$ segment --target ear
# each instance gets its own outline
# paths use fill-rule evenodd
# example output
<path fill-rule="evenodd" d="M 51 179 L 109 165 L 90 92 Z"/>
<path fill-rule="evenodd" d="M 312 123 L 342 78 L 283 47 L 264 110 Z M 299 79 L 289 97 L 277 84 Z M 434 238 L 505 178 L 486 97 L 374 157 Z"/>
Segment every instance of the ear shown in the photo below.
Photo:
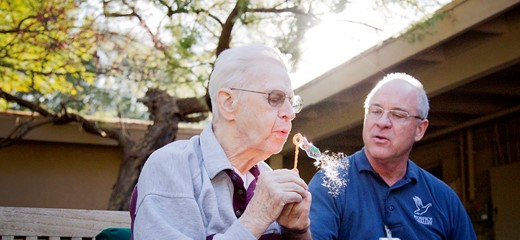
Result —
<path fill-rule="evenodd" d="M 231 90 L 224 88 L 217 91 L 217 101 L 219 113 L 221 116 L 223 118 L 230 121 L 235 119 L 235 111 L 236 113 L 235 105 L 236 107 L 235 100 L 236 100 L 235 95 L 232 94 Z"/>
<path fill-rule="evenodd" d="M 421 140 L 424 135 L 429 124 L 429 123 L 428 119 L 423 119 L 425 120 L 421 120 L 421 121 L 417 127 L 415 135 L 415 140 L 417 143 L 417 141 Z"/>

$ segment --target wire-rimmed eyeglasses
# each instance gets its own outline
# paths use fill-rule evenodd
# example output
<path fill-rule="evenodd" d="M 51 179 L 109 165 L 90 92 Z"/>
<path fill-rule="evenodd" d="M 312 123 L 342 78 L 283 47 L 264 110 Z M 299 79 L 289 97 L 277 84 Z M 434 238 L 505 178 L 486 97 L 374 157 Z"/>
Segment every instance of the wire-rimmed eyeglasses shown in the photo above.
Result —
<path fill-rule="evenodd" d="M 417 116 L 411 115 L 407 112 L 403 110 L 394 109 L 390 110 L 386 110 L 383 108 L 378 106 L 372 105 L 371 105 L 366 108 L 366 116 L 375 119 L 379 119 L 383 116 L 385 112 L 388 112 L 388 116 L 391 121 L 398 122 L 403 122 L 408 119 L 411 118 L 415 118 L 420 120 L 424 120 L 424 118 Z"/>
<path fill-rule="evenodd" d="M 231 87 L 230 89 L 233 90 L 249 92 L 253 93 L 264 94 L 268 96 L 267 99 L 269 104 L 274 107 L 280 107 L 284 102 L 286 98 L 288 98 L 290 102 L 295 113 L 299 113 L 301 110 L 303 106 L 303 101 L 300 96 L 296 95 L 292 97 L 287 97 L 286 93 L 280 90 L 273 90 L 269 92 L 264 92 L 251 90 L 236 88 Z"/>

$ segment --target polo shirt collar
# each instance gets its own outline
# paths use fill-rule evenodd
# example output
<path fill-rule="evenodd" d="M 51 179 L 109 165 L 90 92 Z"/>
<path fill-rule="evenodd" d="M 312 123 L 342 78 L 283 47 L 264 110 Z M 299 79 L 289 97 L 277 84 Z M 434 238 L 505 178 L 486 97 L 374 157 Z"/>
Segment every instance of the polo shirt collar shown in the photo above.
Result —
<path fill-rule="evenodd" d="M 357 169 L 359 173 L 366 171 L 376 173 L 371 166 L 365 153 L 365 147 L 363 147 L 359 152 L 354 155 L 353 154 L 354 159 L 355 169 Z M 404 177 L 402 178 L 407 179 L 409 179 L 415 182 L 417 182 L 419 170 L 419 168 L 414 162 L 409 159 L 408 158 L 407 165 L 407 171 Z"/>

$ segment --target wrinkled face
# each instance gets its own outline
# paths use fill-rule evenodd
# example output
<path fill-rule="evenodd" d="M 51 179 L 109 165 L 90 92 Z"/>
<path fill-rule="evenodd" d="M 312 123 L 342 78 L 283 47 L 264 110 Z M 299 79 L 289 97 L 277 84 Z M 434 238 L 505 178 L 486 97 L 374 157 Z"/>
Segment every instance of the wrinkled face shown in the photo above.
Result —
<path fill-rule="evenodd" d="M 275 154 L 280 152 L 289 135 L 292 126 L 291 121 L 295 118 L 295 114 L 290 102 L 289 97 L 294 96 L 289 76 L 284 66 L 277 62 L 271 61 L 262 61 L 259 65 L 261 74 L 250 76 L 245 86 L 241 86 L 241 88 L 261 92 L 270 92 L 273 90 L 279 90 L 285 92 L 287 96 L 283 103 L 278 106 L 272 106 L 268 101 L 268 95 L 241 91 L 232 91 L 236 95 L 240 94 L 239 103 L 237 107 L 236 122 L 241 139 L 237 139 L 245 146 L 264 152 Z"/>
<path fill-rule="evenodd" d="M 407 112 L 411 116 L 417 116 L 418 94 L 417 90 L 411 85 L 403 81 L 390 81 L 376 91 L 369 103 L 370 106 L 378 106 L 386 111 L 381 116 L 377 117 L 365 110 L 365 116 L 363 128 L 363 138 L 367 155 L 371 159 L 387 160 L 394 159 L 408 159 L 408 156 L 414 143 L 422 138 L 428 125 L 428 120 L 422 120 L 412 117 L 396 120 L 388 110 L 399 110 Z"/>

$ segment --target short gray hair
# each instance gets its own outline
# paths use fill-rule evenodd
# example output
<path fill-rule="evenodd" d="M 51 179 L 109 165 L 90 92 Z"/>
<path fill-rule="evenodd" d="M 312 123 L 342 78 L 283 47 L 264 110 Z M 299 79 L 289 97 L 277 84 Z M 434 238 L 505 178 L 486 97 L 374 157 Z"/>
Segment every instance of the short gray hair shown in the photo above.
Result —
<path fill-rule="evenodd" d="M 278 62 L 287 69 L 288 69 L 287 65 L 278 49 L 266 46 L 253 44 L 228 49 L 222 52 L 217 58 L 214 65 L 213 71 L 210 78 L 208 90 L 210 96 L 212 107 L 213 116 L 218 118 L 218 109 L 216 96 L 219 89 L 231 87 L 241 88 L 248 83 L 250 77 L 262 73 L 263 69 L 258 67 L 262 65 L 258 60 L 266 60 Z"/>

